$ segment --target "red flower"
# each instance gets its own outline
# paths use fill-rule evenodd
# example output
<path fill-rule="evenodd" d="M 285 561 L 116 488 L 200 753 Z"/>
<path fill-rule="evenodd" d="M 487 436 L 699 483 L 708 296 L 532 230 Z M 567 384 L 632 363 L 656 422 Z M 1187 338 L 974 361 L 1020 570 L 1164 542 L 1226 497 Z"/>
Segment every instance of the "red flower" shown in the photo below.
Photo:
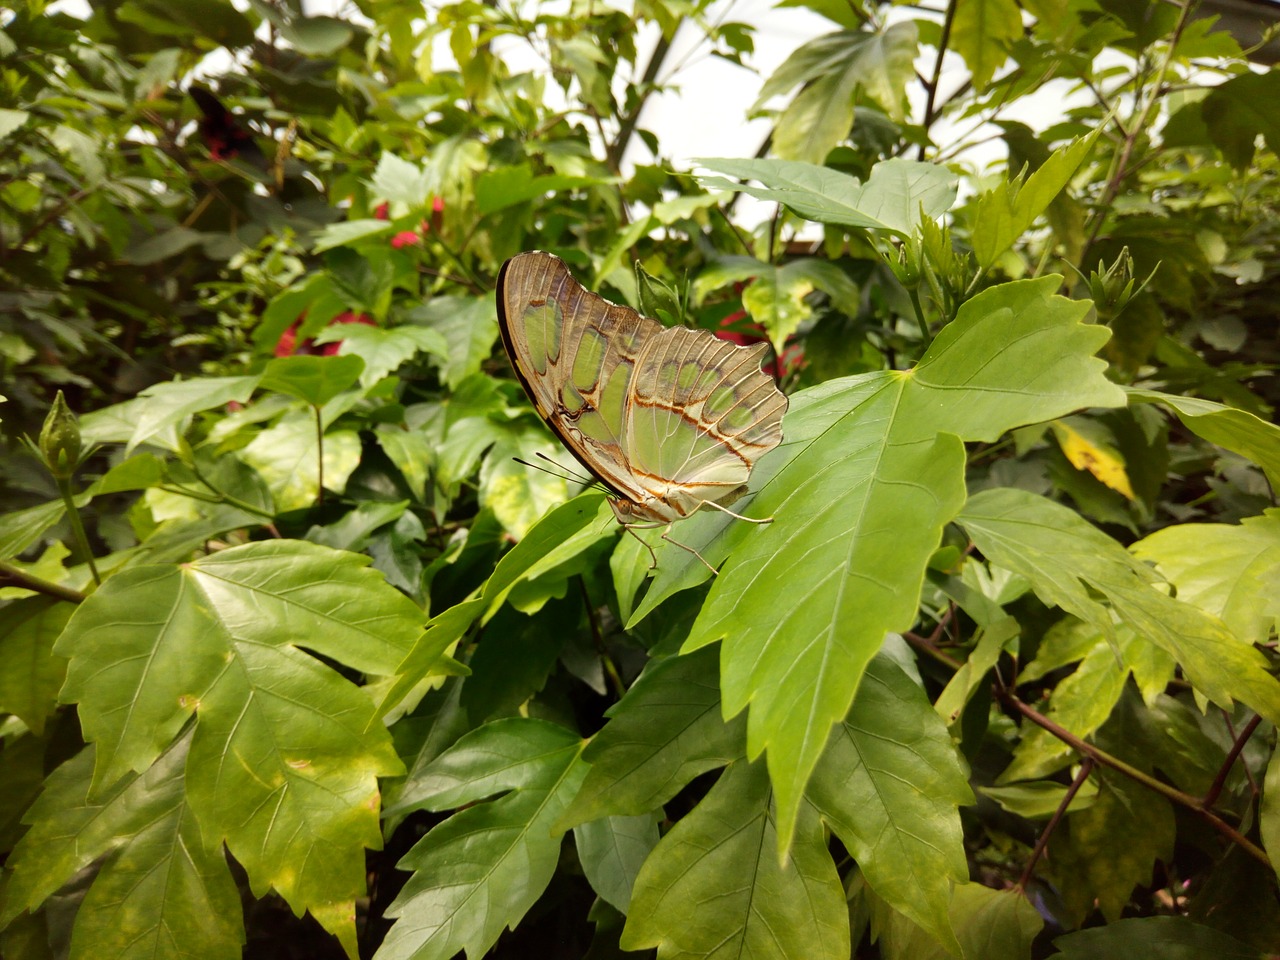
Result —
<path fill-rule="evenodd" d="M 389 203 L 384 201 L 375 208 L 374 213 L 375 218 L 379 220 L 389 220 Z"/>
<path fill-rule="evenodd" d="M 398 249 L 409 246 L 422 244 L 422 240 L 418 233 L 414 231 L 400 231 L 391 238 L 390 242 L 392 247 Z"/>
<path fill-rule="evenodd" d="M 275 347 L 274 353 L 276 357 L 283 357 L 293 355 L 297 344 L 297 332 L 301 322 L 301 318 L 292 323 L 280 336 Z M 307 352 L 304 348 L 303 352 Z"/>
<path fill-rule="evenodd" d="M 313 339 L 307 339 L 298 345 L 297 338 L 298 330 L 305 317 L 305 313 L 282 333 L 275 348 L 275 356 L 280 357 L 295 355 L 315 355 L 332 356 L 337 355 L 341 345 L 341 340 L 326 343 L 317 347 Z M 377 327 L 376 321 L 364 313 L 357 314 L 351 311 L 344 311 L 330 320 L 327 327 L 339 324 L 358 323 Z"/>
<path fill-rule="evenodd" d="M 768 342 L 767 333 L 759 323 L 748 323 L 745 329 L 728 329 L 748 318 L 746 310 L 738 310 L 722 319 L 719 330 L 714 332 L 718 338 L 744 346 L 750 346 L 757 343 Z M 803 347 L 793 344 L 784 347 L 782 355 L 762 365 L 763 371 L 777 380 L 799 368 L 803 363 Z"/>
<path fill-rule="evenodd" d="M 356 314 L 350 311 L 346 311 L 333 318 L 327 326 L 333 326 L 339 324 L 357 323 L 376 327 L 378 323 L 365 313 Z M 328 356 L 338 355 L 342 340 L 325 343 L 321 349 L 321 355 Z"/>

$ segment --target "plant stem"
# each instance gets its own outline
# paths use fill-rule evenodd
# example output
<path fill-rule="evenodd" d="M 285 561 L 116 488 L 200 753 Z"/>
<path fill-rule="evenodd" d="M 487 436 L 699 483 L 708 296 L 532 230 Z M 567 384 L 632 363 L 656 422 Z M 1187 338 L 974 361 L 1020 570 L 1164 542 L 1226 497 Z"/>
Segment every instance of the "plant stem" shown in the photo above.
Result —
<path fill-rule="evenodd" d="M 1205 808 L 1211 808 L 1217 800 L 1225 784 L 1226 779 L 1231 769 L 1247 742 L 1261 722 L 1261 715 L 1255 715 L 1245 726 L 1235 739 L 1212 784 L 1200 802 Z"/>
<path fill-rule="evenodd" d="M 944 665 L 949 667 L 953 670 L 958 670 L 964 664 L 938 648 L 933 641 L 912 632 L 908 631 L 901 634 L 910 644 Z"/>
<path fill-rule="evenodd" d="M 1084 757 L 1090 757 L 1098 764 L 1109 767 L 1141 784 L 1191 812 L 1265 866 L 1270 867 L 1270 860 L 1265 852 L 1204 806 L 1202 800 L 1168 785 L 1078 737 L 1021 701 L 1011 690 L 997 683 L 995 695 L 1001 702 L 1072 747 Z"/>
<path fill-rule="evenodd" d="M 208 502 L 224 502 L 237 508 L 264 518 L 269 522 L 274 521 L 274 514 L 253 505 L 221 490 L 205 477 L 193 460 L 189 466 L 196 478 L 215 495 L 216 499 Z M 177 488 L 174 492 L 200 499 L 199 495 L 184 488 Z"/>
<path fill-rule="evenodd" d="M 0 561 L 0 586 L 15 587 L 30 590 L 70 602 L 79 603 L 86 599 L 86 594 L 68 587 L 36 577 L 7 562 Z"/>
<path fill-rule="evenodd" d="M 1147 129 L 1149 116 L 1162 96 L 1164 80 L 1172 62 L 1175 48 L 1188 21 L 1193 4 L 1191 0 L 1181 0 L 1179 17 L 1168 43 L 1168 48 L 1157 71 L 1150 95 L 1138 110 L 1123 137 L 1120 151 L 1114 163 L 1102 195 L 1097 205 L 1097 214 L 1081 253 L 1080 268 L 1083 273 L 1111 206 L 1119 192 L 1121 184 L 1129 170 L 1129 162 L 1138 138 Z"/>
<path fill-rule="evenodd" d="M 1017 889 L 1023 893 L 1033 877 L 1036 865 L 1042 857 L 1052 834 L 1078 792 L 1087 780 L 1093 769 L 1095 761 L 1090 757 L 1085 757 L 1078 774 L 1066 791 L 1062 800 L 1037 840 L 1033 853 L 1018 882 Z"/>
<path fill-rule="evenodd" d="M 163 491 L 209 503 L 225 503 L 229 505 L 269 520 L 273 519 L 274 515 L 237 498 L 232 495 L 217 491 L 213 494 L 206 494 L 179 486 L 162 484 L 157 488 Z"/>
<path fill-rule="evenodd" d="M 922 339 L 922 344 L 927 347 L 930 343 L 931 339 L 928 324 L 925 318 L 924 313 L 917 286 L 913 286 L 906 288 L 914 310 Z"/>
<path fill-rule="evenodd" d="M 640 84 L 641 94 L 633 109 L 623 118 L 616 137 L 606 148 L 606 163 L 615 174 L 619 172 L 620 164 L 647 101 L 654 89 L 654 84 L 658 73 L 670 49 L 672 41 L 661 34 L 651 54 Z"/>
<path fill-rule="evenodd" d="M 72 526 L 73 534 L 90 571 L 96 585 L 101 585 L 101 580 L 84 528 L 74 501 L 69 478 L 57 478 L 57 485 L 65 505 L 68 517 Z"/>
<path fill-rule="evenodd" d="M 949 45 L 950 36 L 954 21 L 957 0 L 950 0 L 947 4 L 931 80 L 926 83 L 927 97 L 922 127 L 926 134 L 935 117 L 935 106 L 945 52 Z M 925 144 L 919 146 L 917 159 L 925 160 Z"/>
<path fill-rule="evenodd" d="M 317 506 L 323 505 L 324 499 L 324 452 L 323 437 L 324 431 L 320 406 L 313 406 L 314 410 L 317 434 L 318 491 L 317 500 Z"/>

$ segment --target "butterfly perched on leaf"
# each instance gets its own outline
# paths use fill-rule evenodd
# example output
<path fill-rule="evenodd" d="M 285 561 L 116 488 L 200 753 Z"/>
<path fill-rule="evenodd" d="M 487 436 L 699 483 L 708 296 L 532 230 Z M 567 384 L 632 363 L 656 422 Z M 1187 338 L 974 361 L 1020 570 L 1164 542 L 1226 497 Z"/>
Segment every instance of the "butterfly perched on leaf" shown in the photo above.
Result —
<path fill-rule="evenodd" d="M 610 503 L 618 520 L 628 527 L 640 523 L 664 524 L 687 517 L 704 506 L 724 509 L 744 494 L 754 462 L 780 443 L 787 399 L 760 366 L 768 346 L 740 347 L 699 329 L 667 327 L 624 306 L 614 304 L 579 285 L 560 258 L 535 250 L 512 257 L 502 266 L 497 283 L 497 306 L 502 339 L 512 365 L 539 414 L 580 463 L 610 492 Z"/>

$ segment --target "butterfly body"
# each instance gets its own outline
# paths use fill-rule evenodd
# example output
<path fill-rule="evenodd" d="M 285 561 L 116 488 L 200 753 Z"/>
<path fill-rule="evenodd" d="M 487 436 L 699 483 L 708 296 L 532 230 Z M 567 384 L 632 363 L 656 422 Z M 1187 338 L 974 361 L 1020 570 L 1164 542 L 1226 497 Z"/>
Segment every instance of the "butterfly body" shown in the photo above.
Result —
<path fill-rule="evenodd" d="M 760 365 L 766 346 L 742 348 L 702 330 L 668 327 L 588 291 L 575 281 L 562 260 L 535 250 L 509 259 L 498 276 L 498 312 L 503 342 L 515 370 L 540 415 L 584 467 L 611 492 L 610 504 L 621 523 L 667 523 L 687 517 L 705 505 L 725 507 L 744 494 L 754 461 L 781 441 L 781 420 L 788 401 Z"/>

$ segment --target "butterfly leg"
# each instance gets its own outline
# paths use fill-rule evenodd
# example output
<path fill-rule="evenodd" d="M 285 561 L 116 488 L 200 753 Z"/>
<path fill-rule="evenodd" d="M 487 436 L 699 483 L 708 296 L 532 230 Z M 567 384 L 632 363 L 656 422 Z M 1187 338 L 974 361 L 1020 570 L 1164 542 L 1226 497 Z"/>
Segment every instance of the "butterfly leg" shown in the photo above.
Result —
<path fill-rule="evenodd" d="M 718 572 L 711 564 L 706 561 L 696 549 L 673 539 L 669 535 L 670 524 L 623 524 L 623 529 L 638 540 L 650 553 L 652 560 L 650 571 L 657 568 L 657 559 L 656 554 L 651 546 L 634 531 L 638 529 L 656 529 L 662 526 L 667 528 L 659 538 L 692 554 L 710 570 L 712 574 L 718 576 Z"/>
<path fill-rule="evenodd" d="M 720 504 L 709 500 L 703 500 L 701 505 L 712 507 L 742 521 L 758 524 L 767 524 L 773 522 L 774 518 L 770 517 L 761 519 L 756 519 L 747 517 L 735 512 Z"/>
<path fill-rule="evenodd" d="M 653 529 L 656 525 L 648 524 L 638 525 L 634 524 L 624 523 L 622 525 L 624 530 L 638 541 L 650 554 L 652 561 L 649 570 L 657 569 L 657 557 L 651 545 L 638 535 L 635 531 L 637 528 L 644 529 Z"/>

